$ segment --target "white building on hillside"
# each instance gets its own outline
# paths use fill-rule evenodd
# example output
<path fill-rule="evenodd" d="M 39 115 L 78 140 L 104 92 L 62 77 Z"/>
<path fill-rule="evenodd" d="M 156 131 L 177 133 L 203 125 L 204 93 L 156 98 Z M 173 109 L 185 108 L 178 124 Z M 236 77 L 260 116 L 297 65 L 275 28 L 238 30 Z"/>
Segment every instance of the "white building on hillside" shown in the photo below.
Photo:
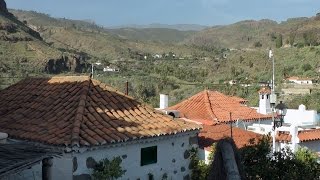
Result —
<path fill-rule="evenodd" d="M 310 78 L 303 78 L 297 77 L 293 76 L 295 77 L 290 77 L 286 79 L 287 81 L 292 83 L 299 84 L 309 84 L 309 85 L 314 83 L 312 83 L 312 79 Z"/>

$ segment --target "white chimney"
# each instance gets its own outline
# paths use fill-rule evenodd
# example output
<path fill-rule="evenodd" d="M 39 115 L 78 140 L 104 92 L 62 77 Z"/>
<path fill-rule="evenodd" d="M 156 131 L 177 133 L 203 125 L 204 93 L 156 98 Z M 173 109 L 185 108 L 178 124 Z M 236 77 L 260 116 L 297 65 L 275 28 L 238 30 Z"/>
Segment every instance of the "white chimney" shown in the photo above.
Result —
<path fill-rule="evenodd" d="M 168 107 L 168 95 L 164 94 L 160 94 L 160 109 L 164 109 Z"/>
<path fill-rule="evenodd" d="M 293 123 L 290 127 L 290 133 L 292 137 L 291 136 L 292 151 L 295 152 L 296 152 L 297 148 L 297 144 L 299 143 L 298 132 L 298 127 L 294 124 Z"/>
<path fill-rule="evenodd" d="M 1 133 L 0 131 L 0 144 L 5 144 L 7 140 L 8 136 L 8 134 L 6 133 Z"/>

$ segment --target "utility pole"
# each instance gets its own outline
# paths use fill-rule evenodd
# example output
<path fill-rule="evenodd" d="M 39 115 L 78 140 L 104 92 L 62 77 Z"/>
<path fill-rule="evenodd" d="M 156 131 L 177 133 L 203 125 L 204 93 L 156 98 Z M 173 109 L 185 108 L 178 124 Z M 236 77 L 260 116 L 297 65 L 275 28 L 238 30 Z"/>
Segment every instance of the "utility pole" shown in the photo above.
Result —
<path fill-rule="evenodd" d="M 275 85 L 275 67 L 274 63 L 275 59 L 271 49 L 269 51 L 269 59 L 273 58 L 272 59 L 272 88 L 270 98 L 271 109 L 272 117 L 273 126 L 272 131 L 273 129 L 272 138 L 273 147 L 272 145 L 273 154 L 276 150 L 276 129 L 275 122 L 274 111 L 274 107 L 276 103 Z"/>

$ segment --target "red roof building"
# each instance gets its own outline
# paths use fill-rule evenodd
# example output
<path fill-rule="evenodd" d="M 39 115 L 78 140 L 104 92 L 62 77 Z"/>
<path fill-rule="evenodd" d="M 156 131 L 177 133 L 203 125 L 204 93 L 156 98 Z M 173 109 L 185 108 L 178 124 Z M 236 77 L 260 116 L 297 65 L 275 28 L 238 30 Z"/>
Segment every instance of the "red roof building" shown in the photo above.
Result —
<path fill-rule="evenodd" d="M 152 108 L 147 106 L 120 92 L 98 81 L 82 76 L 71 76 L 67 77 L 39 78 L 26 79 L 4 90 L 0 91 L 0 132 L 8 133 L 9 137 L 18 139 L 41 142 L 46 144 L 72 146 L 95 146 L 133 140 L 139 138 L 146 138 L 174 134 L 187 131 L 192 131 L 200 128 L 198 125 L 180 120 L 174 120 L 169 116 L 156 111 Z"/>
<path fill-rule="evenodd" d="M 299 142 L 320 141 L 320 129 L 313 129 L 311 130 L 307 130 L 299 131 L 298 134 Z M 291 136 L 289 133 L 290 132 L 279 132 L 276 137 L 277 141 L 287 143 L 291 143 L 292 134 Z"/>
<path fill-rule="evenodd" d="M 212 125 L 218 123 L 225 123 L 234 122 L 238 120 L 247 121 L 270 120 L 271 116 L 258 113 L 256 109 L 244 105 L 244 99 L 232 97 L 228 96 L 216 91 L 205 90 L 175 105 L 168 108 L 168 110 L 179 110 L 181 117 L 182 117 L 203 123 L 204 122 L 211 122 L 203 124 Z"/>
<path fill-rule="evenodd" d="M 208 126 L 210 125 L 204 125 L 199 135 L 199 144 L 200 148 L 202 148 L 210 150 L 211 145 L 219 140 L 224 138 L 227 137 L 231 137 L 231 128 L 229 125 L 223 124 L 219 124 L 221 125 Z M 232 138 L 234 139 L 235 143 L 238 148 L 241 148 L 247 145 L 254 143 L 252 142 L 257 143 L 257 140 L 262 137 L 262 135 L 249 131 L 244 130 L 240 128 L 234 127 L 232 129 Z"/>
<path fill-rule="evenodd" d="M 52 167 L 52 179 L 91 179 L 92 169 L 96 163 L 106 158 L 110 160 L 116 157 L 122 158 L 121 167 L 126 170 L 121 179 L 144 179 L 148 173 L 152 172 L 154 179 L 161 179 L 165 171 L 169 177 L 176 179 L 189 176 L 190 171 L 187 167 L 190 163 L 188 152 L 197 142 L 197 138 L 201 125 L 179 119 L 175 119 L 156 110 L 96 80 L 83 76 L 72 76 L 70 77 L 36 78 L 29 78 L 0 91 L 0 131 L 9 134 L 9 142 L 12 139 L 52 148 L 62 152 L 62 156 L 58 158 L 54 157 L 51 162 Z M 35 175 L 41 174 L 41 168 L 34 167 L 29 170 Z M 184 171 L 176 171 L 175 167 L 184 168 Z"/>

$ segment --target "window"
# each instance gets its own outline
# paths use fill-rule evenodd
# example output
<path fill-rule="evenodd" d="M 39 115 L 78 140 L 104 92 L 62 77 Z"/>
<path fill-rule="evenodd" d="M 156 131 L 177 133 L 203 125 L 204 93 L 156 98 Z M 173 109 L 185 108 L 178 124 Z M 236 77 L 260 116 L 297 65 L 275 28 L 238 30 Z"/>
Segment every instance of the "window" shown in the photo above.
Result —
<path fill-rule="evenodd" d="M 266 99 L 269 99 L 269 95 L 266 95 Z"/>
<path fill-rule="evenodd" d="M 262 95 L 262 99 L 264 99 L 264 95 Z"/>
<path fill-rule="evenodd" d="M 157 146 L 151 146 L 153 147 L 149 147 L 143 148 L 141 150 L 141 166 L 144 166 L 145 165 L 157 163 Z"/>

